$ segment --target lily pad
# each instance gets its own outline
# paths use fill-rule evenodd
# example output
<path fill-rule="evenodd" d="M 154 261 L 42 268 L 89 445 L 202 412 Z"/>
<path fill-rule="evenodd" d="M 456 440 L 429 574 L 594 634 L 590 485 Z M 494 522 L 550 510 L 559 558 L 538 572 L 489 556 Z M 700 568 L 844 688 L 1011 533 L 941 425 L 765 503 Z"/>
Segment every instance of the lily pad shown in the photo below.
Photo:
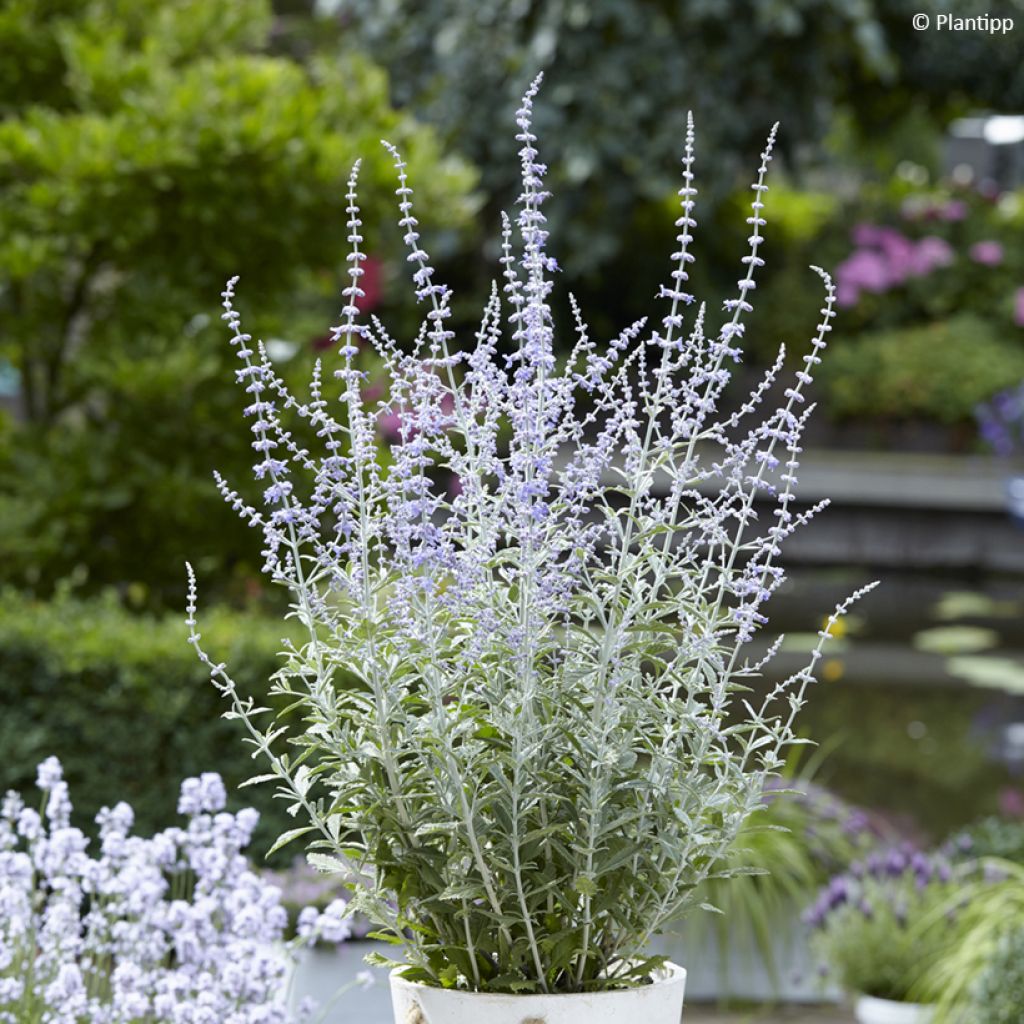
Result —
<path fill-rule="evenodd" d="M 985 594 L 971 591 L 951 591 L 944 594 L 933 607 L 933 615 L 936 619 L 949 621 L 970 618 L 1012 618 L 1020 615 L 1022 610 L 1019 603 L 1006 600 L 997 600 Z"/>
<path fill-rule="evenodd" d="M 952 625 L 922 630 L 914 635 L 913 644 L 916 649 L 926 652 L 949 656 L 971 653 L 991 649 L 999 644 L 999 635 L 995 630 L 983 627 L 963 625 Z"/>
<path fill-rule="evenodd" d="M 951 658 L 947 663 L 947 670 L 952 674 L 964 678 L 972 685 L 1002 690 L 1012 693 L 1024 693 L 1024 663 L 1010 658 L 967 656 Z"/>

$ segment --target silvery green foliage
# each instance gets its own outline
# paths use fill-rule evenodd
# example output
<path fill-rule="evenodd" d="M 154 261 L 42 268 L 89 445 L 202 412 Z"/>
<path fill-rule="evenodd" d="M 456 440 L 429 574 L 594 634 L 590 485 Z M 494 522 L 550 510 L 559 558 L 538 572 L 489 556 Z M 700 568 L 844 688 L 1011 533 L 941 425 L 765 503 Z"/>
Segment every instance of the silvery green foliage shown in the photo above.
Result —
<path fill-rule="evenodd" d="M 971 994 L 971 1019 L 977 1024 L 1018 1024 L 1024 1005 L 1024 930 L 1009 931 L 1002 936 L 974 985 Z"/>
<path fill-rule="evenodd" d="M 772 131 L 753 190 L 750 246 L 736 298 L 726 304 L 724 323 L 709 331 L 707 311 L 686 292 L 695 205 L 692 124 L 686 141 L 677 250 L 658 323 L 639 320 L 601 349 L 572 302 L 577 342 L 565 362 L 556 358 L 550 293 L 557 266 L 545 247 L 543 174 L 530 128 L 535 82 L 518 115 L 523 188 L 516 226 L 505 220 L 501 287 L 494 286 L 473 345 L 458 349 L 447 326 L 451 299 L 420 244 L 404 163 L 394 148 L 400 211 L 416 293 L 429 309 L 416 342 L 403 349 L 376 320 L 363 324 L 356 308 L 363 255 L 354 173 L 349 195 L 350 283 L 338 328 L 342 412 L 331 411 L 316 370 L 308 400 L 289 395 L 263 350 L 241 329 L 229 283 L 224 304 L 248 399 L 265 507 L 258 511 L 220 480 L 226 500 L 264 534 L 266 573 L 288 589 L 309 639 L 288 649 L 271 689 L 291 710 L 282 718 L 240 696 L 228 673 L 203 652 L 195 623 L 195 584 L 190 572 L 189 622 L 192 641 L 239 718 L 300 822 L 281 842 L 305 835 L 323 869 L 353 872 L 357 892 L 352 902 L 397 938 L 408 929 L 409 977 L 479 990 L 524 992 L 596 990 L 638 984 L 653 968 L 643 955 L 651 934 L 695 905 L 694 887 L 710 876 L 780 765 L 822 645 L 802 670 L 744 697 L 744 687 L 759 683 L 779 643 L 760 659 L 744 653 L 783 577 L 777 562 L 783 541 L 810 515 L 793 508 L 807 391 L 832 319 L 833 289 L 828 277 L 821 322 L 780 409 L 762 412 L 764 398 L 783 371 L 783 354 L 735 413 L 717 411 L 741 342 L 757 271 Z M 373 404 L 354 361 L 361 345 L 373 346 L 390 371 L 390 392 Z M 324 445 L 316 457 L 298 446 L 282 421 L 285 411 L 309 421 Z M 378 417 L 398 418 L 398 437 L 386 462 L 373 436 Z M 757 497 L 773 505 L 770 526 L 758 525 Z"/>
<path fill-rule="evenodd" d="M 302 937 L 286 947 L 282 942 L 287 920 L 278 889 L 259 878 L 242 855 L 259 815 L 249 808 L 232 815 L 224 811 L 226 792 L 220 777 L 212 773 L 183 781 L 178 811 L 188 818 L 184 828 L 167 828 L 148 838 L 132 836 L 133 812 L 125 802 L 98 814 L 99 844 L 94 853 L 86 836 L 70 824 L 71 804 L 59 761 L 51 756 L 39 766 L 37 781 L 43 800 L 40 814 L 11 791 L 0 807 L 0 1020 L 8 1024 L 189 1024 L 294 1024 L 284 998 L 289 958 L 302 941 L 341 941 L 348 933 L 343 900 L 321 911 L 304 911 Z"/>

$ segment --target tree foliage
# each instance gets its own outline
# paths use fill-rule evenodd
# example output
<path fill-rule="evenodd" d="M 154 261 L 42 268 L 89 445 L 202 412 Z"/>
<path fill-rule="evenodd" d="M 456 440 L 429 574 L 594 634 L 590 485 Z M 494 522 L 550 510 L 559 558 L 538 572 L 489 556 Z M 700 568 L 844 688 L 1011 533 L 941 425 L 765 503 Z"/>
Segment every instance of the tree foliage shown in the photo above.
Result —
<path fill-rule="evenodd" d="M 0 5 L 0 46 L 6 54 L 0 85 L 0 313 L 5 324 L 0 351 L 21 373 L 24 416 L 32 428 L 7 446 L 19 454 L 13 469 L 46 464 L 46 473 L 20 473 L 5 497 L 31 537 L 53 531 L 45 512 L 62 490 L 49 476 L 85 486 L 77 516 L 97 506 L 120 508 L 127 513 L 110 541 L 129 555 L 106 568 L 108 580 L 146 577 L 137 555 L 150 538 L 132 527 L 147 504 L 165 532 L 181 527 L 186 506 L 194 524 L 215 513 L 196 507 L 188 492 L 196 471 L 206 478 L 209 467 L 179 453 L 190 411 L 230 391 L 230 370 L 202 327 L 227 276 L 239 272 L 269 310 L 295 306 L 312 273 L 320 270 L 329 289 L 343 252 L 344 181 L 355 159 L 363 158 L 368 222 L 377 219 L 394 186 L 378 140 L 384 133 L 400 142 L 437 205 L 458 224 L 465 219 L 471 174 L 463 164 L 444 158 L 434 134 L 390 107 L 384 72 L 356 54 L 339 62 L 302 64 L 268 54 L 271 12 L 264 0 L 220 4 L 207 0 L 93 0 L 83 3 L 6 0 Z M 56 539 L 40 578 L 90 559 L 84 536 Z M 179 476 L 184 500 L 174 500 Z"/>
<path fill-rule="evenodd" d="M 519 95 L 538 70 L 547 74 L 549 100 L 538 126 L 552 143 L 550 158 L 562 194 L 572 198 L 554 229 L 575 257 L 570 270 L 590 271 L 622 256 L 622 228 L 646 205 L 670 192 L 688 108 L 694 111 L 716 177 L 707 191 L 721 195 L 738 183 L 737 169 L 758 149 L 770 124 L 783 119 L 783 154 L 792 169 L 820 152 L 839 111 L 848 112 L 860 142 L 895 138 L 904 118 L 922 109 L 939 124 L 967 101 L 1003 109 L 1024 83 L 1012 43 L 983 34 L 913 31 L 913 14 L 954 10 L 949 0 L 771 0 L 687 0 L 477 0 L 424 0 L 413 7 L 395 0 L 349 0 L 336 5 L 393 78 L 395 98 L 431 121 L 482 169 L 487 193 L 506 205 L 516 189 L 510 140 L 494 136 L 493 124 L 509 124 Z M 967 10 L 958 2 L 954 14 L 985 13 Z"/>

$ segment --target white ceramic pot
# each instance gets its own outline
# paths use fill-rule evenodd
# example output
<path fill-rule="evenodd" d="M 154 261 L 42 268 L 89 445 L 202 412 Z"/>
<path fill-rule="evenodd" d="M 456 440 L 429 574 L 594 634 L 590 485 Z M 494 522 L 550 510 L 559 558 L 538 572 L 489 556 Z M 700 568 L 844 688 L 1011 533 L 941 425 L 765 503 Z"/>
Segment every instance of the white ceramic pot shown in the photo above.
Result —
<path fill-rule="evenodd" d="M 686 971 L 670 962 L 652 984 L 628 990 L 597 993 L 512 995 L 470 992 L 437 988 L 403 980 L 394 970 L 390 976 L 391 990 L 395 1024 L 679 1024 L 682 1012 Z"/>
<path fill-rule="evenodd" d="M 930 1024 L 934 1015 L 932 1008 L 921 1004 L 900 1002 L 867 996 L 859 996 L 855 1004 L 855 1016 L 859 1024 Z"/>

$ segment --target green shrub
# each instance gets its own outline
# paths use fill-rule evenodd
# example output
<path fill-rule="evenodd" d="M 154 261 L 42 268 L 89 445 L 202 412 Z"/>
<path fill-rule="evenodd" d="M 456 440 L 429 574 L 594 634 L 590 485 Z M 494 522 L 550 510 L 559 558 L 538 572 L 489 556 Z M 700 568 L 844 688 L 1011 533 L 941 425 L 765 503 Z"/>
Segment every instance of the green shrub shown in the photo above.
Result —
<path fill-rule="evenodd" d="M 907 847 L 874 853 L 831 880 L 803 917 L 813 930 L 811 940 L 835 980 L 845 992 L 901 1002 L 916 1001 L 912 995 L 926 970 L 947 954 L 954 942 L 951 928 L 939 929 L 930 926 L 954 898 L 961 883 L 952 863 L 937 855 L 924 855 Z M 963 867 L 955 868 L 963 876 Z"/>
<path fill-rule="evenodd" d="M 998 945 L 993 956 L 977 980 L 972 996 L 972 1020 L 977 1024 L 1019 1024 L 1024 1006 L 1024 931 L 1017 931 L 1004 936 Z"/>
<path fill-rule="evenodd" d="M 401 146 L 428 210 L 456 226 L 466 224 L 473 173 L 464 165 L 444 157 L 435 134 L 391 106 L 386 75 L 359 53 L 329 64 L 312 58 L 304 64 L 270 53 L 272 18 L 269 0 L 92 0 L 0 3 L 0 53 L 11 54 L 0 73 L 0 365 L 13 365 L 20 379 L 20 423 L 0 439 L 0 581 L 45 592 L 70 572 L 89 567 L 88 586 L 145 584 L 153 605 L 177 603 L 184 553 L 206 560 L 208 574 L 222 583 L 250 547 L 246 530 L 224 509 L 209 476 L 214 465 L 230 476 L 248 475 L 252 449 L 221 426 L 239 407 L 233 355 L 219 320 L 218 295 L 228 277 L 237 273 L 268 315 L 253 333 L 271 340 L 286 314 L 299 375 L 308 380 L 313 342 L 323 335 L 324 303 L 337 310 L 345 246 L 345 180 L 355 160 L 362 158 L 363 215 L 368 227 L 393 214 L 394 172 L 379 140 L 385 136 Z M 399 243 L 395 232 L 373 254 L 385 262 Z M 317 335 L 303 328 L 311 306 L 316 311 Z"/>
<path fill-rule="evenodd" d="M 969 856 L 979 858 L 996 858 L 1024 865 L 1024 821 L 1006 819 L 994 816 L 984 818 L 958 833 L 950 839 L 948 844 L 951 848 L 960 850 Z"/>
<path fill-rule="evenodd" d="M 8 589 L 0 593 L 0 685 L 3 695 L 3 713 L 0 717 L 0 792 L 12 788 L 25 792 L 32 788 L 37 763 L 52 753 L 60 757 L 75 798 L 77 823 L 86 829 L 98 808 L 124 799 L 134 807 L 140 833 L 166 826 L 166 807 L 173 806 L 181 778 L 204 771 L 219 771 L 230 789 L 255 773 L 237 724 L 220 718 L 225 706 L 187 642 L 182 616 L 138 617 L 130 615 L 110 596 L 85 601 L 62 591 L 52 602 L 38 602 Z M 204 633 L 214 648 L 230 657 L 244 686 L 260 689 L 277 666 L 276 656 L 284 631 L 279 621 L 222 609 L 212 609 L 204 619 Z M 278 834 L 290 821 L 264 788 L 253 787 L 234 797 L 233 804 L 257 806 L 263 818 L 253 853 L 259 858 L 270 845 L 263 838 Z"/>
<path fill-rule="evenodd" d="M 998 391 L 1019 382 L 1024 375 L 1024 349 L 1001 337 L 997 328 L 973 315 L 965 314 L 922 326 L 872 332 L 837 343 L 820 375 L 827 389 L 830 412 L 837 418 L 927 419 L 949 424 L 971 420 L 975 406 Z"/>

